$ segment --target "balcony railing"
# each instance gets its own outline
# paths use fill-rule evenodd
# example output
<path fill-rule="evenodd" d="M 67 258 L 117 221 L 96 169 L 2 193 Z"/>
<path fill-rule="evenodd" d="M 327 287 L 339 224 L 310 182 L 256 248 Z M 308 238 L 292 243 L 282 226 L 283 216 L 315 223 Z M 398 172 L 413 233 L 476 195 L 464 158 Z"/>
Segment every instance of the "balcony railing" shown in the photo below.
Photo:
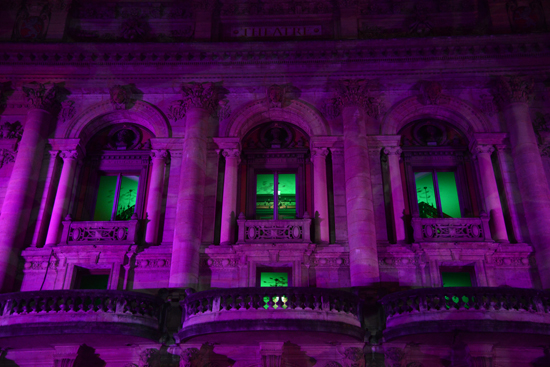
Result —
<path fill-rule="evenodd" d="M 424 218 L 412 217 L 412 224 L 415 242 L 471 242 L 492 241 L 489 226 L 489 217 L 485 215 L 478 218 Z"/>
<path fill-rule="evenodd" d="M 160 328 L 159 323 L 163 301 L 155 296 L 133 292 L 104 290 L 51 290 L 47 291 L 19 292 L 0 295 L 0 336 L 20 335 L 106 332 L 110 334 L 120 334 L 137 336 L 155 340 L 158 336 Z"/>
<path fill-rule="evenodd" d="M 127 221 L 63 221 L 63 230 L 60 244 L 65 245 L 92 244 L 136 244 L 138 227 L 139 220 L 129 220 Z"/>
<path fill-rule="evenodd" d="M 295 242 L 310 242 L 310 228 L 311 218 L 283 220 L 247 220 L 243 217 L 239 217 L 238 221 L 238 243 L 254 243 Z"/>
<path fill-rule="evenodd" d="M 350 293 L 331 289 L 291 287 L 253 288 L 237 288 L 210 290 L 189 295 L 181 304 L 183 311 L 183 324 L 178 336 L 181 341 L 197 335 L 214 332 L 230 332 L 258 330 L 282 330 L 315 331 L 339 333 L 349 335 L 359 339 L 363 338 L 363 332 L 361 328 L 361 309 L 358 297 Z"/>
<path fill-rule="evenodd" d="M 433 288 L 412 290 L 390 294 L 384 297 L 380 301 L 383 306 L 386 323 L 385 338 L 390 339 L 404 335 L 431 332 L 442 332 L 456 329 L 475 332 L 493 331 L 541 333 L 550 334 L 550 292 L 530 289 L 512 288 L 468 287 L 457 288 Z"/>

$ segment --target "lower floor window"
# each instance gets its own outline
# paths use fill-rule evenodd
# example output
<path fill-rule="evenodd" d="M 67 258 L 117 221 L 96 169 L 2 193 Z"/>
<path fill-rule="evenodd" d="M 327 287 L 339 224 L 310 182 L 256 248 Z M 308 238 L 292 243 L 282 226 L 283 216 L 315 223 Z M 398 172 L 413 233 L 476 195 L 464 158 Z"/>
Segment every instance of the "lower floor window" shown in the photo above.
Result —
<path fill-rule="evenodd" d="M 108 289 L 108 285 L 110 276 L 110 272 L 107 270 L 103 270 L 89 269 L 77 267 L 76 272 L 75 284 L 74 289 Z"/>
<path fill-rule="evenodd" d="M 135 211 L 139 180 L 139 176 L 117 174 L 119 175 L 105 175 L 100 177 L 98 192 L 94 216 L 94 221 L 126 220 L 130 220 Z"/>

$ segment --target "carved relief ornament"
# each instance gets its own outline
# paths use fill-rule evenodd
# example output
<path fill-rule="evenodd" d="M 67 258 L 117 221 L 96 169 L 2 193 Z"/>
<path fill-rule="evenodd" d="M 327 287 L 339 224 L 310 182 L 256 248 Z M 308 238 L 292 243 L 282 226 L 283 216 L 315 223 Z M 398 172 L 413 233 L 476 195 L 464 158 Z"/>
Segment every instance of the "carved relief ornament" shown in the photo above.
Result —
<path fill-rule="evenodd" d="M 26 94 L 28 103 L 30 104 L 31 108 L 37 109 L 41 109 L 47 111 L 51 113 L 53 108 L 57 107 L 57 100 L 58 88 L 55 84 L 51 83 L 43 84 L 35 82 L 26 85 L 22 87 L 24 93 Z"/>
<path fill-rule="evenodd" d="M 533 94 L 534 82 L 532 78 L 519 76 L 499 76 L 496 80 L 494 91 L 495 99 L 502 105 L 513 103 L 524 103 L 529 102 Z"/>
<path fill-rule="evenodd" d="M 200 108 L 212 112 L 217 108 L 220 96 L 220 92 L 218 87 L 212 83 L 189 83 L 182 86 L 182 105 L 186 111 L 190 108 Z"/>
<path fill-rule="evenodd" d="M 130 94 L 128 90 L 124 86 L 118 85 L 114 85 L 110 90 L 110 100 L 113 106 L 117 110 L 121 110 L 126 109 L 127 105 L 130 100 Z"/>
<path fill-rule="evenodd" d="M 348 80 L 339 80 L 336 86 L 338 96 L 330 100 L 325 104 L 324 109 L 328 118 L 334 118 L 340 115 L 342 108 L 349 106 L 358 106 L 364 108 L 368 115 L 374 117 L 378 116 L 380 112 L 380 100 L 370 95 L 370 90 L 372 82 L 366 80 L 348 79 Z"/>

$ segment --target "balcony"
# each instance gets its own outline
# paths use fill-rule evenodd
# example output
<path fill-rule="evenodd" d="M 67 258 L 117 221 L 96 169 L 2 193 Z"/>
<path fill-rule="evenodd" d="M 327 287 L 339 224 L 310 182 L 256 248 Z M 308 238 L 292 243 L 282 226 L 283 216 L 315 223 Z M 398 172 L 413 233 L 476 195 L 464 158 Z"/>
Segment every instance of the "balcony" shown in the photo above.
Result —
<path fill-rule="evenodd" d="M 132 245 L 136 244 L 137 238 L 138 225 L 139 221 L 137 220 L 119 221 L 63 221 L 63 230 L 60 245 L 73 245 L 90 244 L 94 245 L 109 244 L 117 244 Z"/>
<path fill-rule="evenodd" d="M 468 288 L 460 288 L 440 288 L 418 289 L 390 294 L 381 299 L 385 315 L 386 328 L 384 332 L 384 339 L 388 341 L 405 336 L 417 334 L 452 332 L 456 330 L 475 333 L 484 332 L 502 332 L 550 335 L 550 292 L 530 289 L 512 288 L 492 288 L 488 287 Z"/>
<path fill-rule="evenodd" d="M 238 244 L 249 243 L 310 243 L 310 231 L 311 219 L 307 217 L 303 219 L 271 220 L 248 220 L 244 219 L 244 215 L 238 217 Z"/>
<path fill-rule="evenodd" d="M 19 336 L 57 335 L 72 340 L 75 334 L 95 334 L 122 335 L 128 340 L 132 337 L 149 339 L 157 341 L 160 335 L 159 321 L 163 302 L 160 298 L 150 295 L 131 292 L 106 290 L 53 290 L 49 291 L 18 292 L 0 295 L 0 338 L 13 338 Z"/>
<path fill-rule="evenodd" d="M 252 288 L 241 288 L 219 289 L 190 294 L 181 304 L 183 311 L 183 323 L 181 331 L 175 336 L 178 341 L 185 341 L 197 336 L 216 333 L 256 331 L 303 331 L 338 334 L 348 339 L 363 341 L 364 333 L 361 327 L 361 312 L 359 299 L 350 293 L 329 289 L 293 287 Z"/>
<path fill-rule="evenodd" d="M 479 242 L 492 241 L 489 225 L 489 217 L 485 215 L 478 218 L 424 218 L 412 217 L 412 225 L 414 233 L 414 242 Z"/>

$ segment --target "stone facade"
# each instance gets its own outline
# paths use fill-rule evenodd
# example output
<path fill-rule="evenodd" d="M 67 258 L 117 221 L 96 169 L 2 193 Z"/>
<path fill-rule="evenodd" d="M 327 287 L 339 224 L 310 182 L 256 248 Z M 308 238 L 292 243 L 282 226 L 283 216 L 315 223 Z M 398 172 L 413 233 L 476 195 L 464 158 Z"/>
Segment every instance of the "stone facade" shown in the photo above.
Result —
<path fill-rule="evenodd" d="M 544 1 L 496 0 L 418 1 L 414 0 L 262 1 L 227 0 L 141 1 L 12 0 L 0 4 L 0 346 L 0 366 L 56 366 L 321 367 L 550 366 L 550 227 L 550 36 L 550 4 Z M 448 276 L 463 276 L 470 283 L 448 288 Z M 284 274 L 270 287 L 264 287 L 264 274 Z"/>

